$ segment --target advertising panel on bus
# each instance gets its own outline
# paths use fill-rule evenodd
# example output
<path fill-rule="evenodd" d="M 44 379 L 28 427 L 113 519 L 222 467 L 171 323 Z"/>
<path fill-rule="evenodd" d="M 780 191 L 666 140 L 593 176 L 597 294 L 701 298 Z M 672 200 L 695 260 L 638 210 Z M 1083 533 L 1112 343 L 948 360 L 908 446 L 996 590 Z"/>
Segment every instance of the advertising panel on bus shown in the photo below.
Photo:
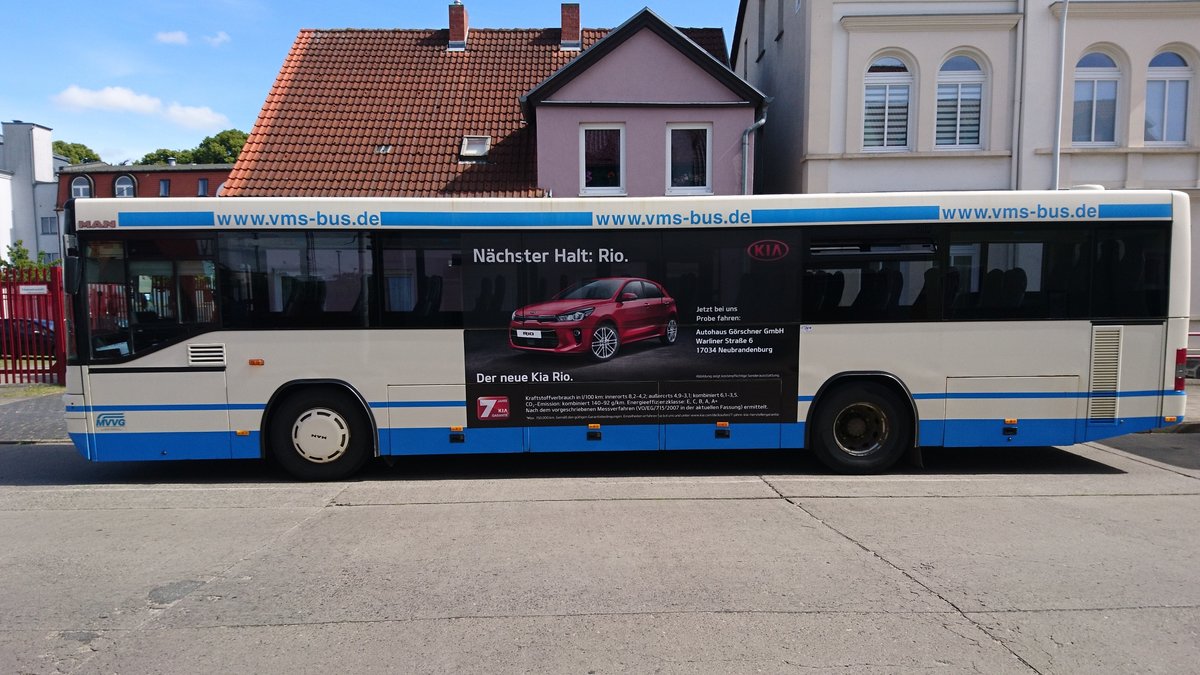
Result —
<path fill-rule="evenodd" d="M 717 419 L 745 422 L 795 422 L 798 339 L 796 284 L 799 248 L 776 230 L 746 229 L 681 232 L 541 232 L 464 234 L 462 266 L 469 426 L 537 426 L 591 423 L 624 424 L 675 423 Z"/>

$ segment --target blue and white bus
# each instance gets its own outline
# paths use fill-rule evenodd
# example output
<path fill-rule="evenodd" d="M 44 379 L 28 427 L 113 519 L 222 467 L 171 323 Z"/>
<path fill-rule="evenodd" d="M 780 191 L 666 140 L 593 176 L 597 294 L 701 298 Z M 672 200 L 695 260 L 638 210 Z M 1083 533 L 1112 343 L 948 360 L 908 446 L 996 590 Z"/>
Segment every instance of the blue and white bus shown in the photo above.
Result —
<path fill-rule="evenodd" d="M 66 406 L 70 436 L 85 458 L 102 461 L 273 457 L 300 479 L 341 479 L 373 457 L 397 455 L 645 450 L 807 448 L 838 472 L 883 472 L 913 448 L 1066 445 L 1171 425 L 1182 421 L 1189 300 L 1189 216 L 1186 195 L 1162 191 L 1065 191 L 613 199 L 386 199 L 376 198 L 78 199 L 67 232 L 69 359 Z"/>

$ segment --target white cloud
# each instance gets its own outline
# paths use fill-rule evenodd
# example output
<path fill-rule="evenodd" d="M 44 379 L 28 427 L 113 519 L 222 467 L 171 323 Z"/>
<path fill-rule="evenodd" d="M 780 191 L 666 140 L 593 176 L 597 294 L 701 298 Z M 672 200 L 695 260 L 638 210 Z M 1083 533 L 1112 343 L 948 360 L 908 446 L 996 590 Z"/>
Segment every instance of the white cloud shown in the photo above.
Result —
<path fill-rule="evenodd" d="M 160 43 L 167 44 L 184 45 L 188 44 L 189 40 L 187 33 L 183 31 L 168 31 L 166 32 L 160 32 L 155 35 L 155 40 Z"/>
<path fill-rule="evenodd" d="M 224 31 L 219 31 L 216 35 L 210 36 L 204 36 L 204 40 L 212 47 L 218 47 L 223 44 L 231 41 L 231 37 Z"/>
<path fill-rule="evenodd" d="M 210 130 L 221 129 L 228 125 L 229 120 L 225 115 L 218 113 L 207 107 L 198 107 L 184 106 L 173 102 L 165 111 L 165 117 L 177 125 L 196 130 Z"/>
<path fill-rule="evenodd" d="M 132 112 L 142 114 L 157 114 L 163 107 L 160 99 L 144 94 L 140 94 L 123 87 L 108 87 L 98 90 L 85 89 L 76 85 L 72 85 L 52 98 L 55 102 L 65 107 L 84 110 L 91 109 Z"/>
<path fill-rule="evenodd" d="M 162 118 L 177 126 L 192 130 L 207 131 L 219 130 L 230 126 L 228 117 L 207 107 L 186 106 L 174 101 L 165 107 L 160 99 L 146 94 L 140 94 L 123 87 L 108 87 L 98 90 L 91 90 L 72 85 L 52 98 L 54 102 L 66 108 L 77 110 L 100 110 L 132 113 Z"/>

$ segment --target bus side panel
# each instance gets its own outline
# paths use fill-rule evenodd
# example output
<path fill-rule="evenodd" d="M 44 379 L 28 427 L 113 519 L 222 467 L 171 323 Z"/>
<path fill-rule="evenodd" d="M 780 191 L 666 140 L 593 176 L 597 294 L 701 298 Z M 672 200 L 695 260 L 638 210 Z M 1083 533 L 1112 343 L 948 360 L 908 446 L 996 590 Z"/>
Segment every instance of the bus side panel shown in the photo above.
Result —
<path fill-rule="evenodd" d="M 231 437 L 224 371 L 142 369 L 132 372 L 115 369 L 91 369 L 88 375 L 89 399 L 110 402 L 86 407 L 91 435 L 91 458 L 97 461 L 165 460 L 180 459 L 231 459 Z"/>
<path fill-rule="evenodd" d="M 1076 423 L 1085 399 L 1080 390 L 1080 378 L 1076 376 L 1046 376 L 1042 377 L 951 377 L 946 380 L 946 417 L 944 446 L 951 447 L 1070 445 L 1076 441 Z"/>
<path fill-rule="evenodd" d="M 519 427 L 485 429 L 475 428 L 453 431 L 447 428 L 392 428 L 381 431 L 381 455 L 401 456 L 408 455 L 498 454 L 503 453 L 520 453 L 524 451 L 525 438 L 524 429 Z"/>
<path fill-rule="evenodd" d="M 781 447 L 781 425 L 777 423 L 733 423 L 726 427 L 719 427 L 711 424 L 682 424 L 664 425 L 664 448 L 669 450 L 775 449 Z"/>
<path fill-rule="evenodd" d="M 1083 440 L 1097 440 L 1163 427 L 1164 399 L 1176 397 L 1173 387 L 1173 358 L 1169 364 L 1164 354 L 1167 343 L 1167 325 L 1163 323 L 1126 325 L 1096 325 L 1093 330 L 1094 335 L 1108 335 L 1107 343 L 1098 337 L 1094 339 L 1092 351 L 1092 370 L 1087 410 L 1082 414 L 1087 420 Z M 1115 394 L 1111 388 L 1113 381 L 1104 375 L 1115 370 L 1117 374 Z"/>
<path fill-rule="evenodd" d="M 590 428 L 586 425 L 553 427 L 528 427 L 529 448 L 530 452 L 577 452 L 600 451 L 633 451 L 656 450 L 661 448 L 660 425 L 602 425 L 597 429 Z"/>
<path fill-rule="evenodd" d="M 380 455 L 468 454 L 489 453 L 516 453 L 525 451 L 524 433 L 522 428 L 465 428 L 467 420 L 464 385 L 395 385 L 387 387 L 388 394 L 386 424 L 380 428 Z"/>

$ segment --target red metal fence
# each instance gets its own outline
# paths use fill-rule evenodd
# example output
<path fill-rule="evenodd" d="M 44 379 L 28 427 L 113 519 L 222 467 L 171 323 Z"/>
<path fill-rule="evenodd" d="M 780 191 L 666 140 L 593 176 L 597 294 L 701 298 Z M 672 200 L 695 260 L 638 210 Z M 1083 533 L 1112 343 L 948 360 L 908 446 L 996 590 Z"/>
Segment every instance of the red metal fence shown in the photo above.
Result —
<path fill-rule="evenodd" d="M 65 378 L 66 352 L 66 332 L 63 317 L 63 288 L 61 267 L 48 270 L 14 270 L 0 271 L 0 384 L 50 383 L 63 385 Z"/>

